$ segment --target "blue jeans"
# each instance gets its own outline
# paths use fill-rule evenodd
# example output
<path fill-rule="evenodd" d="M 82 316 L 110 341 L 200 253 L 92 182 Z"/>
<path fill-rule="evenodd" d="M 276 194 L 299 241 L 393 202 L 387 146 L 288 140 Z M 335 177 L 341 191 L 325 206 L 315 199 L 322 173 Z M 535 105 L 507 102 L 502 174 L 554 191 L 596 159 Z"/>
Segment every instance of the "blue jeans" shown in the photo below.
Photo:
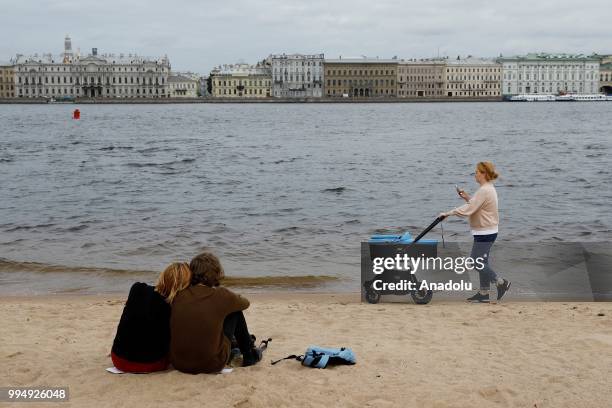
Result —
<path fill-rule="evenodd" d="M 489 254 L 492 246 L 497 237 L 497 233 L 493 234 L 485 235 L 474 235 L 474 241 L 471 253 L 471 258 L 475 259 L 478 258 L 483 258 L 481 262 L 485 265 L 482 268 L 478 268 L 478 263 L 476 264 L 476 268 L 479 272 L 480 280 L 480 289 L 485 290 L 490 289 L 491 282 L 497 282 L 497 274 L 489 267 Z"/>

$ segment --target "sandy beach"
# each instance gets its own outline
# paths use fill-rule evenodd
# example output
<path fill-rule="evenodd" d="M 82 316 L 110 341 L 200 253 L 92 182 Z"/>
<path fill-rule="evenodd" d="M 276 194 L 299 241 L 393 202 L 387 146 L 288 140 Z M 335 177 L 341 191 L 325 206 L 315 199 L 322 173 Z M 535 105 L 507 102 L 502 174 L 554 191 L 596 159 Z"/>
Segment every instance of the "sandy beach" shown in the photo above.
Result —
<path fill-rule="evenodd" d="M 0 372 L 0 386 L 69 386 L 71 401 L 60 406 L 139 407 L 157 406 L 254 407 L 288 407 L 301 406 L 324 407 L 493 407 L 607 407 L 612 397 L 609 379 L 612 374 L 612 303 L 503 303 L 491 305 L 435 302 L 425 306 L 406 304 L 361 304 L 357 294 L 248 294 L 253 303 L 246 313 L 250 328 L 258 337 L 271 336 L 273 340 L 263 362 L 252 368 L 236 368 L 231 374 L 194 376 L 174 371 L 143 375 L 112 375 L 104 370 L 112 364 L 108 355 L 123 304 L 122 296 L 74 296 L 6 297 L 1 300 L 2 330 L 0 336 L 0 352 L 3 368 Z M 351 347 L 356 353 L 358 365 L 336 367 L 323 370 L 302 367 L 298 362 L 289 360 L 271 367 L 270 360 L 301 352 L 310 344 Z"/>

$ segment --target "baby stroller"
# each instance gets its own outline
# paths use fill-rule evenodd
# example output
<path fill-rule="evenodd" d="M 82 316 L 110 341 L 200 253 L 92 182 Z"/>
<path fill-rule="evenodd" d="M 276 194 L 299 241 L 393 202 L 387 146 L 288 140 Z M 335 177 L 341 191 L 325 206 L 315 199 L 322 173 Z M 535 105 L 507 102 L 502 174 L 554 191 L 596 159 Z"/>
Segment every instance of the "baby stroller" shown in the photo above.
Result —
<path fill-rule="evenodd" d="M 426 304 L 430 302 L 433 296 L 432 290 L 419 289 L 420 283 L 416 275 L 409 270 L 384 269 L 382 273 L 369 280 L 364 281 L 363 285 L 365 292 L 365 300 L 373 305 L 380 301 L 381 295 L 410 295 L 416 304 Z M 414 239 L 408 231 L 402 235 L 374 235 L 369 239 L 370 258 L 373 262 L 375 258 L 395 258 L 398 254 L 402 256 L 406 254 L 410 257 L 437 257 L 437 240 L 421 240 L 425 235 L 445 218 L 439 217 Z M 413 283 L 414 290 L 378 290 L 374 288 L 374 280 L 380 280 L 387 283 L 398 283 L 405 280 Z"/>

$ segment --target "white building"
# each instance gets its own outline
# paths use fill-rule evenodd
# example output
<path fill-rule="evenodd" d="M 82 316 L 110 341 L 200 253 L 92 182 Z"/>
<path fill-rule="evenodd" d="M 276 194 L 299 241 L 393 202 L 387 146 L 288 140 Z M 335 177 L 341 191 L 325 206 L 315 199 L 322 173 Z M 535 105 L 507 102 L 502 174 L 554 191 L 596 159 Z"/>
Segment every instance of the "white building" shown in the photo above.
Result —
<path fill-rule="evenodd" d="M 47 54 L 26 57 L 18 54 L 15 64 L 15 96 L 22 98 L 42 97 L 59 99 L 85 97 L 106 98 L 161 98 L 169 96 L 167 79 L 170 71 L 170 65 L 167 57 L 152 59 L 130 54 L 115 55 L 111 54 L 98 55 L 97 49 L 93 47 L 91 55 L 84 57 L 72 52 L 70 37 L 66 37 L 64 52 L 58 56 Z"/>
<path fill-rule="evenodd" d="M 540 53 L 514 57 L 501 57 L 497 60 L 502 64 L 502 95 L 531 94 L 553 94 L 564 93 L 591 94 L 599 92 L 599 72 L 600 60 L 595 56 L 560 54 L 548 54 Z"/>
<path fill-rule="evenodd" d="M 173 74 L 168 77 L 168 81 L 170 97 L 197 98 L 200 85 L 199 84 L 199 79 L 189 76 L 182 74 Z"/>
<path fill-rule="evenodd" d="M 281 54 L 270 56 L 272 68 L 273 96 L 276 97 L 295 98 L 314 97 L 318 98 L 323 96 L 324 66 L 324 54 L 307 55 L 299 54 Z"/>

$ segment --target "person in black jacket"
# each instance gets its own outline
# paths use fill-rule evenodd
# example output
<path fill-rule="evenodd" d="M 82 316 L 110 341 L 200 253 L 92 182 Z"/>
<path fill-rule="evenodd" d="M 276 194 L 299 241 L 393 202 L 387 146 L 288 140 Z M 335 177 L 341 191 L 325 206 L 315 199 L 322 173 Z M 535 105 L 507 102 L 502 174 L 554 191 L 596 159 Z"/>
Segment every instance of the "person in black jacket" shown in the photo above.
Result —
<path fill-rule="evenodd" d="M 135 283 L 131 288 L 118 326 L 111 353 L 111 358 L 115 367 L 124 372 L 142 373 L 166 370 L 169 364 L 170 326 L 170 317 L 171 305 L 177 293 L 190 285 L 191 272 L 187 263 L 172 263 L 161 274 L 155 287 L 139 282 Z"/>

